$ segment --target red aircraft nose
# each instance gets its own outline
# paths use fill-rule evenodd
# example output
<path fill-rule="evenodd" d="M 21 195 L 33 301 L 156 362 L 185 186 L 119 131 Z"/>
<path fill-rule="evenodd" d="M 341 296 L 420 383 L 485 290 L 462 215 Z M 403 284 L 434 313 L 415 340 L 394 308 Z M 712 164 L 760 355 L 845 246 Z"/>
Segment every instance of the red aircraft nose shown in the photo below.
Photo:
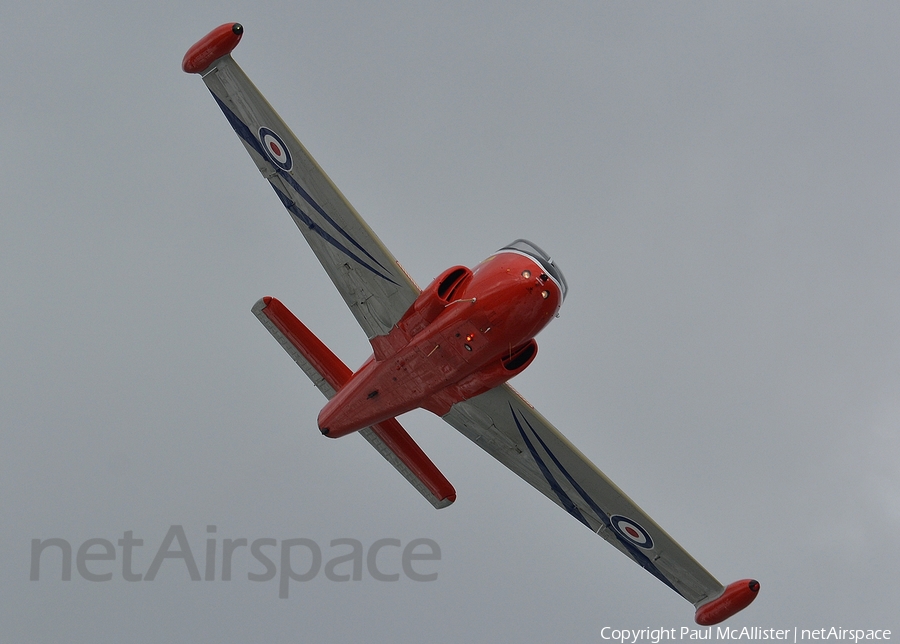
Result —
<path fill-rule="evenodd" d="M 534 337 L 558 312 L 563 299 L 560 287 L 536 260 L 522 253 L 501 251 L 474 268 L 472 283 L 467 285 L 466 296 L 473 295 L 478 302 L 478 308 L 483 311 L 492 322 L 491 335 L 503 335 L 504 343 L 516 345 Z"/>

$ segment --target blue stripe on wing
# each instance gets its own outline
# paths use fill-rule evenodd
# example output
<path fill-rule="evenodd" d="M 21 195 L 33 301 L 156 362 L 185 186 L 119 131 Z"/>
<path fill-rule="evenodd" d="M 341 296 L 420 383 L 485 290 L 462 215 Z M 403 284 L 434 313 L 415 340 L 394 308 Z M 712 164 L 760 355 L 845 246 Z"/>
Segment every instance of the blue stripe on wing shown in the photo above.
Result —
<path fill-rule="evenodd" d="M 330 244 L 376 275 L 394 284 L 399 286 L 394 279 L 373 267 L 359 257 L 350 249 L 341 244 L 339 240 L 334 237 L 317 224 L 288 197 L 273 185 L 273 187 L 287 209 L 296 217 Z M 384 271 L 389 271 L 333 219 L 297 181 L 292 175 L 281 168 L 273 166 L 276 172 L 318 213 L 343 237 Z M 218 105 L 237 134 L 264 159 L 268 158 L 259 140 L 249 128 L 215 93 L 211 92 Z"/>
<path fill-rule="evenodd" d="M 355 255 L 330 234 L 310 218 L 289 196 L 285 194 L 272 184 L 273 188 L 285 207 L 290 213 L 311 230 L 316 233 L 327 242 L 370 271 L 386 280 L 396 284 L 391 278 L 383 274 L 371 266 Z"/>
<path fill-rule="evenodd" d="M 652 574 L 678 594 L 684 596 L 651 561 L 643 551 L 632 543 L 622 538 L 613 527 L 609 518 L 609 514 L 602 509 L 571 475 L 550 450 L 546 444 L 522 414 L 522 419 L 557 468 L 575 490 L 588 504 L 605 526 L 636 560 L 638 564 Z M 554 479 L 547 466 L 539 456 L 531 442 L 527 437 L 519 420 L 519 415 L 510 403 L 510 409 L 520 433 L 528 448 L 551 487 L 561 500 L 565 497 L 566 501 L 574 507 L 574 503 L 560 487 L 558 482 Z M 563 504 L 567 511 L 586 525 L 588 525 L 580 511 L 576 508 L 572 511 L 565 502 Z"/>
<path fill-rule="evenodd" d="M 524 431 L 519 421 L 517 414 L 513 410 L 513 416 L 521 436 L 545 478 L 553 491 L 566 511 L 585 525 L 590 528 L 589 524 L 576 505 L 558 483 Z"/>

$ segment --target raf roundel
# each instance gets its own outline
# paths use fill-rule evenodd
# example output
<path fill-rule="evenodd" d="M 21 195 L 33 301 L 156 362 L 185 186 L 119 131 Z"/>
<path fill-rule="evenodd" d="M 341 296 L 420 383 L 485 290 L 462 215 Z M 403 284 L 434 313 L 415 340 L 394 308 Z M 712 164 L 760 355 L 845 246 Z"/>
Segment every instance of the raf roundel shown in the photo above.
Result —
<path fill-rule="evenodd" d="M 292 166 L 292 159 L 289 150 L 280 137 L 273 131 L 262 126 L 259 130 L 259 138 L 263 148 L 269 160 L 279 168 L 285 171 L 289 171 Z"/>
<path fill-rule="evenodd" d="M 617 533 L 633 544 L 644 549 L 653 549 L 653 544 L 652 539 L 647 531 L 634 521 L 623 516 L 617 515 L 610 516 L 610 521 Z"/>

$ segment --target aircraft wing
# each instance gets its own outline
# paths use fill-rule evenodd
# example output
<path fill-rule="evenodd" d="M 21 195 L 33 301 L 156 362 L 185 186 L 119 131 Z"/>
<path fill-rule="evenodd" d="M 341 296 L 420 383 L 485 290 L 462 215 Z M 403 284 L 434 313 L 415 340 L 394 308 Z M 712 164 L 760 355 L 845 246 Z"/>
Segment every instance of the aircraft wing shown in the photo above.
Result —
<path fill-rule="evenodd" d="M 722 594 L 725 588 L 695 560 L 509 385 L 502 385 L 472 399 L 455 404 L 443 419 L 623 553 L 696 606 Z"/>
<path fill-rule="evenodd" d="M 260 171 L 271 185 L 369 338 L 388 333 L 417 297 L 420 290 L 278 115 L 229 54 L 217 59 L 203 74 L 203 80 Z"/>

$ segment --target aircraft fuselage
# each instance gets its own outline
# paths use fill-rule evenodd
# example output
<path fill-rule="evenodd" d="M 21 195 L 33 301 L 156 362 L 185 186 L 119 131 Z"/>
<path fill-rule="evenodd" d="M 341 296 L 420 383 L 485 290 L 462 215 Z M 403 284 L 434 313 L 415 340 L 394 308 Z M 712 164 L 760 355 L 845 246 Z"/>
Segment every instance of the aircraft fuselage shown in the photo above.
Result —
<path fill-rule="evenodd" d="M 419 407 L 425 408 L 439 415 L 447 414 L 451 405 L 484 392 L 505 382 L 528 366 L 536 353 L 535 336 L 558 312 L 564 298 L 560 286 L 535 259 L 524 253 L 504 249 L 480 263 L 473 271 L 460 266 L 448 269 L 425 290 L 389 334 L 372 340 L 375 352 L 325 406 L 317 417 L 320 430 L 329 437 L 340 437 Z"/>

